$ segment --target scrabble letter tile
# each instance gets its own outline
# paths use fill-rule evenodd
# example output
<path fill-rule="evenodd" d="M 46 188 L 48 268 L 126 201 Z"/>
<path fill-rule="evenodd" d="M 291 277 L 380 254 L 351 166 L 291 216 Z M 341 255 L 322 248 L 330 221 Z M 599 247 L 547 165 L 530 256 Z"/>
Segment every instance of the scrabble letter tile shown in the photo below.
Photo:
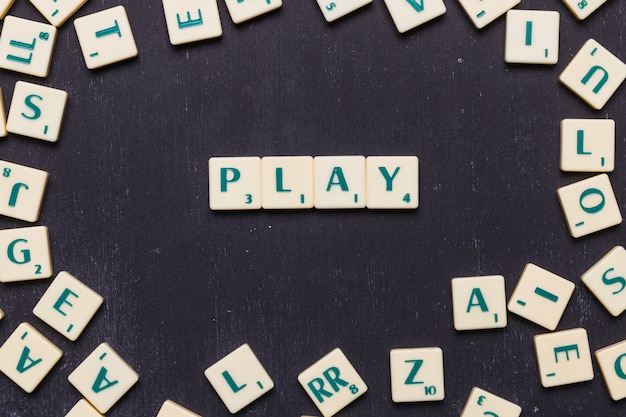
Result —
<path fill-rule="evenodd" d="M 511 417 L 519 417 L 522 410 L 520 406 L 477 387 L 474 387 L 471 391 L 469 397 L 461 414 L 461 417 L 482 417 L 486 416 Z"/>
<path fill-rule="evenodd" d="M 0 309 L 0 320 L 1 320 L 3 319 L 5 315 L 3 310 Z"/>
<path fill-rule="evenodd" d="M 367 207 L 371 209 L 414 209 L 418 207 L 419 186 L 418 185 L 418 158 L 414 156 L 371 156 L 366 159 L 366 169 L 367 175 L 366 179 L 367 191 Z"/>
<path fill-rule="evenodd" d="M 75 404 L 75 406 L 63 417 L 105 417 L 92 407 L 90 403 L 84 399 L 82 399 Z"/>
<path fill-rule="evenodd" d="M 568 302 L 575 288 L 573 283 L 529 262 L 525 267 L 508 304 L 508 310 L 537 324 L 550 330 L 555 330 L 562 316 Z"/>
<path fill-rule="evenodd" d="M 124 6 L 117 6 L 79 18 L 74 21 L 75 28 L 86 65 L 88 69 L 94 69 L 138 56 L 138 52 Z"/>
<path fill-rule="evenodd" d="M 351 403 L 366 392 L 368 388 L 355 369 L 341 350 L 336 348 L 298 375 L 298 380 L 324 417 L 331 417 Z"/>
<path fill-rule="evenodd" d="M 355 11 L 368 4 L 372 3 L 373 0 L 316 0 L 327 22 L 332 22 Z"/>
<path fill-rule="evenodd" d="M 9 132 L 47 141 L 54 142 L 58 139 L 68 95 L 65 91 L 22 81 L 17 81 L 15 87 L 6 127 Z"/>
<path fill-rule="evenodd" d="M 8 12 L 10 8 L 13 4 L 15 0 L 0 0 L 0 19 L 3 19 Z"/>
<path fill-rule="evenodd" d="M 512 8 L 521 2 L 521 0 L 459 0 L 459 2 L 469 17 L 477 29 L 482 29 Z"/>
<path fill-rule="evenodd" d="M 562 0 L 565 4 L 578 20 L 584 20 L 608 0 Z"/>
<path fill-rule="evenodd" d="M 8 133 L 6 129 L 6 123 L 5 112 L 4 101 L 2 95 L 2 90 L 0 87 L 0 137 L 6 137 Z"/>
<path fill-rule="evenodd" d="M 274 387 L 273 381 L 248 344 L 244 344 L 205 370 L 205 375 L 230 412 L 234 414 L 262 396 Z"/>
<path fill-rule="evenodd" d="M 34 315 L 38 317 L 70 340 L 75 341 L 80 335 L 103 302 L 103 298 L 98 294 L 67 272 L 62 271 L 57 276 L 33 310 Z"/>
<path fill-rule="evenodd" d="M 626 340 L 620 342 L 595 351 L 596 358 L 611 398 L 616 401 L 626 398 Z"/>
<path fill-rule="evenodd" d="M 47 77 L 57 33 L 57 28 L 51 25 L 11 16 L 5 16 L 0 39 L 0 68 L 6 69 L 40 77 Z"/>
<path fill-rule="evenodd" d="M 59 27 L 65 23 L 68 19 L 72 15 L 85 4 L 87 0 L 63 0 L 59 1 L 55 0 L 29 0 L 45 18 L 52 24 L 57 27 Z"/>
<path fill-rule="evenodd" d="M 596 41 L 589 38 L 558 78 L 561 82 L 596 110 L 601 110 L 626 78 L 626 64 L 620 60 Z"/>
<path fill-rule="evenodd" d="M 68 380 L 99 412 L 104 414 L 119 401 L 122 397 L 139 379 L 139 375 L 106 343 L 102 343 L 68 376 Z"/>
<path fill-rule="evenodd" d="M 282 0 L 225 0 L 225 2 L 231 17 L 234 23 L 238 24 L 282 7 Z"/>
<path fill-rule="evenodd" d="M 44 171 L 0 160 L 0 214 L 29 222 L 34 222 L 38 220 L 48 178 L 48 173 Z"/>
<path fill-rule="evenodd" d="M 9 282 L 49 278 L 52 274 L 52 265 L 50 255 L 48 232 L 48 228 L 44 226 L 30 227 L 0 230 L 0 282 Z"/>
<path fill-rule="evenodd" d="M 313 187 L 313 158 L 309 156 L 291 156 L 287 157 L 263 157 L 261 161 L 262 171 L 262 204 L 264 209 L 305 209 L 312 208 L 314 204 Z"/>
<path fill-rule="evenodd" d="M 446 7 L 442 0 L 385 0 L 386 5 L 397 29 L 399 33 L 404 33 L 440 16 L 446 12 Z"/>
<path fill-rule="evenodd" d="M 219 37 L 222 35 L 222 28 L 217 4 L 217 0 L 162 0 L 170 42 L 173 45 L 179 45 Z"/>
<path fill-rule="evenodd" d="M 261 159 L 257 157 L 215 157 L 209 159 L 208 165 L 209 169 L 209 205 L 212 210 L 243 210 L 260 209 L 262 200 L 261 191 Z"/>
<path fill-rule="evenodd" d="M 469 330 L 503 328 L 507 326 L 507 318 L 505 285 L 504 276 L 481 276 L 477 277 L 452 278 L 452 292 L 454 323 L 455 330 Z"/>
<path fill-rule="evenodd" d="M 508 10 L 506 18 L 505 62 L 510 63 L 537 64 L 554 64 L 558 63 L 559 43 L 559 30 L 560 14 L 555 11 L 533 10 Z"/>
<path fill-rule="evenodd" d="M 562 187 L 557 190 L 558 197 L 571 235 L 575 238 L 581 237 L 622 223 L 622 217 L 609 178 L 606 174 L 602 174 Z"/>
<path fill-rule="evenodd" d="M 0 370 L 11 379 L 27 393 L 32 393 L 63 355 L 62 351 L 27 323 L 21 323 L 12 334 L 0 348 Z"/>
<path fill-rule="evenodd" d="M 594 376 L 590 350 L 586 330 L 581 328 L 576 328 L 553 333 L 542 334 L 534 336 L 535 347 L 538 361 L 538 365 L 542 386 L 546 388 L 592 380 Z"/>
<path fill-rule="evenodd" d="M 170 400 L 166 400 L 162 406 L 159 412 L 156 417 L 202 417 L 197 414 L 190 411 L 176 403 Z"/>
<path fill-rule="evenodd" d="M 610 172 L 614 170 L 615 142 L 615 121 L 610 119 L 563 119 L 561 123 L 561 150 L 560 167 L 562 171 L 573 172 Z"/>
<path fill-rule="evenodd" d="M 618 317 L 626 308 L 626 279 L 626 251 L 622 246 L 616 246 L 586 272 L 581 276 L 583 282 L 613 316 Z"/>
<path fill-rule="evenodd" d="M 319 209 L 337 209 L 364 208 L 366 204 L 366 169 L 365 158 L 362 156 L 318 156 L 314 158 L 314 179 L 315 207 Z"/>
<path fill-rule="evenodd" d="M 439 401 L 445 398 L 444 385 L 443 351 L 438 347 L 423 348 L 394 349 L 390 350 L 390 363 L 392 398 L 395 403 L 408 402 Z"/>

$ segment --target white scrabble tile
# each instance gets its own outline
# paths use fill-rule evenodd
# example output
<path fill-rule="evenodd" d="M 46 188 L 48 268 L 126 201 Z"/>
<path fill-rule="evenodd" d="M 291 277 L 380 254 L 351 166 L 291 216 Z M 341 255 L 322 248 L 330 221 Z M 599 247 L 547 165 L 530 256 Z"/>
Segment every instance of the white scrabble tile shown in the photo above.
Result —
<path fill-rule="evenodd" d="M 47 77 L 57 33 L 56 27 L 46 24 L 12 16 L 5 16 L 0 39 L 0 68 L 6 69 L 40 77 Z"/>
<path fill-rule="evenodd" d="M 3 310 L 0 309 L 0 320 L 1 320 L 3 319 L 5 315 Z"/>
<path fill-rule="evenodd" d="M 6 137 L 8 133 L 6 129 L 6 116 L 3 97 L 2 96 L 2 90 L 0 87 L 0 137 Z"/>
<path fill-rule="evenodd" d="M 361 156 L 318 156 L 314 158 L 314 183 L 315 207 L 319 209 L 339 209 L 362 208 L 366 207 L 366 170 L 365 157 Z"/>
<path fill-rule="evenodd" d="M 568 8 L 575 16 L 579 20 L 584 20 L 606 2 L 608 0 L 562 0 Z"/>
<path fill-rule="evenodd" d="M 162 0 L 170 42 L 173 45 L 179 45 L 219 37 L 222 35 L 222 27 L 216 0 Z"/>
<path fill-rule="evenodd" d="M 471 391 L 467 401 L 461 414 L 461 417 L 482 417 L 486 416 L 509 417 L 519 417 L 523 409 L 518 405 L 495 395 L 478 387 L 474 387 Z"/>
<path fill-rule="evenodd" d="M 574 283 L 533 264 L 529 263 L 524 269 L 508 304 L 508 310 L 537 324 L 550 330 L 555 330 L 561 318 L 575 288 Z"/>
<path fill-rule="evenodd" d="M 13 4 L 15 0 L 0 0 L 0 19 L 3 19 L 6 15 Z"/>
<path fill-rule="evenodd" d="M 507 324 L 507 314 L 504 276 L 495 275 L 493 276 L 486 276 L 455 278 L 451 280 L 452 292 L 454 326 L 457 331 L 483 329 L 504 328 Z"/>
<path fill-rule="evenodd" d="M 521 0 L 459 0 L 459 2 L 469 17 L 472 21 L 476 28 L 481 29 L 501 16 L 521 2 Z"/>
<path fill-rule="evenodd" d="M 249 20 L 277 9 L 282 6 L 282 0 L 225 0 L 225 2 L 232 20 L 236 24 Z"/>
<path fill-rule="evenodd" d="M 209 205 L 212 210 L 247 210 L 260 209 L 262 201 L 261 188 L 261 159 L 257 157 L 214 157 L 209 159 L 208 165 L 209 171 Z"/>
<path fill-rule="evenodd" d="M 414 209 L 418 207 L 419 199 L 418 158 L 414 156 L 371 156 L 366 158 L 366 165 L 367 207 L 371 209 Z"/>
<path fill-rule="evenodd" d="M 33 309 L 33 314 L 42 320 L 70 340 L 75 342 L 104 301 L 103 297 L 81 282 L 66 271 L 62 271 L 57 276 Z"/>
<path fill-rule="evenodd" d="M 557 190 L 558 197 L 571 235 L 575 238 L 581 237 L 622 223 L 622 217 L 609 178 L 606 174 L 602 174 L 562 187 Z"/>
<path fill-rule="evenodd" d="M 55 143 L 58 139 L 68 96 L 67 92 L 57 89 L 22 81 L 18 81 L 15 86 L 7 121 L 7 128 L 9 132 Z"/>
<path fill-rule="evenodd" d="M 535 64 L 554 64 L 558 63 L 559 47 L 559 34 L 560 14 L 556 11 L 534 10 L 508 10 L 506 18 L 505 62 L 510 63 Z"/>
<path fill-rule="evenodd" d="M 298 375 L 298 380 L 324 417 L 333 416 L 366 392 L 368 388 L 355 369 L 341 350 L 336 348 Z"/>
<path fill-rule="evenodd" d="M 307 209 L 312 208 L 314 204 L 313 185 L 313 158 L 310 156 L 266 156 L 261 159 L 262 179 L 262 207 L 265 209 Z"/>
<path fill-rule="evenodd" d="M 327 22 L 332 22 L 357 10 L 366 5 L 370 4 L 374 0 L 316 0 Z"/>
<path fill-rule="evenodd" d="M 625 340 L 595 351 L 596 358 L 611 398 L 616 401 L 626 398 L 626 340 Z"/>
<path fill-rule="evenodd" d="M 427 347 L 425 348 L 411 348 L 391 349 L 390 354 L 390 365 L 392 400 L 397 403 L 407 402 L 439 401 L 445 398 L 444 382 L 443 351 L 438 347 Z"/>
<path fill-rule="evenodd" d="M 626 64 L 593 39 L 589 39 L 582 47 L 559 76 L 561 82 L 596 110 L 602 109 L 611 97 L 620 86 L 626 77 Z"/>
<path fill-rule="evenodd" d="M 89 402 L 84 399 L 80 399 L 75 405 L 64 417 L 103 417 Z"/>
<path fill-rule="evenodd" d="M 106 343 L 102 343 L 68 376 L 68 380 L 100 413 L 104 414 L 118 402 L 122 397 L 139 380 L 139 375 Z"/>
<path fill-rule="evenodd" d="M 52 266 L 50 252 L 48 233 L 48 228 L 44 226 L 29 227 L 0 230 L 0 282 L 9 282 L 49 278 L 52 274 Z"/>
<path fill-rule="evenodd" d="M 610 119 L 563 119 L 561 123 L 561 139 L 560 170 L 570 172 L 610 172 L 614 171 L 615 147 L 615 121 Z"/>
<path fill-rule="evenodd" d="M 86 0 L 63 0 L 59 1 L 55 0 L 29 0 L 45 18 L 52 24 L 58 28 L 62 25 L 88 1 Z"/>
<path fill-rule="evenodd" d="M 619 316 L 626 308 L 626 277 L 626 250 L 620 246 L 616 246 L 604 256 L 588 270 L 583 274 L 581 278 L 583 282 L 587 287 L 598 299 L 607 310 L 615 317 Z"/>
<path fill-rule="evenodd" d="M 273 388 L 274 384 L 271 378 L 248 344 L 244 344 L 205 370 L 205 375 L 230 412 L 234 414 L 259 398 Z"/>
<path fill-rule="evenodd" d="M 0 214 L 21 220 L 30 222 L 34 222 L 38 220 L 47 183 L 48 177 L 48 172 L 29 167 L 0 160 Z"/>
<path fill-rule="evenodd" d="M 21 323 L 0 348 L 0 370 L 19 386 L 27 393 L 32 393 L 63 355 L 62 351 L 47 339 L 28 323 Z"/>
<path fill-rule="evenodd" d="M 166 400 L 162 406 L 159 412 L 156 417 L 202 417 L 197 414 L 192 412 L 178 404 L 170 400 Z"/>
<path fill-rule="evenodd" d="M 592 380 L 594 375 L 588 339 L 586 329 L 577 328 L 551 333 L 536 335 L 534 340 L 541 382 L 542 386 L 546 388 Z"/>
<path fill-rule="evenodd" d="M 443 0 L 385 0 L 386 5 L 397 29 L 399 33 L 404 33 L 436 18 L 446 13 L 446 8 Z"/>
<path fill-rule="evenodd" d="M 85 62 L 88 69 L 98 68 L 135 57 L 138 53 L 127 15 L 124 6 L 118 6 L 75 19 L 74 24 Z"/>

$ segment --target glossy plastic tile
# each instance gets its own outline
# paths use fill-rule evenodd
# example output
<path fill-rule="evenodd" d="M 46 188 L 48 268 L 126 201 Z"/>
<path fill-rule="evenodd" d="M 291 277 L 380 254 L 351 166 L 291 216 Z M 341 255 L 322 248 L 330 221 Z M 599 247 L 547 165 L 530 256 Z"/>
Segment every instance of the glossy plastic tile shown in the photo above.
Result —
<path fill-rule="evenodd" d="M 454 326 L 457 331 L 500 328 L 507 327 L 507 314 L 504 276 L 495 276 L 486 276 L 455 278 L 451 280 L 453 306 Z"/>
<path fill-rule="evenodd" d="M 561 139 L 560 170 L 570 172 L 610 172 L 614 170 L 615 148 L 615 121 L 610 119 L 563 119 L 561 123 Z"/>
<path fill-rule="evenodd" d="M 373 0 L 316 0 L 327 22 L 332 22 L 353 12 L 368 4 L 372 3 Z"/>
<path fill-rule="evenodd" d="M 0 137 L 6 137 L 8 133 L 6 129 L 6 116 L 3 97 L 2 94 L 2 90 L 0 87 Z"/>
<path fill-rule="evenodd" d="M 75 404 L 75 406 L 63 417 L 104 417 L 87 401 L 84 399 L 82 399 Z"/>
<path fill-rule="evenodd" d="M 37 169 L 0 160 L 0 214 L 6 216 L 30 222 L 38 221 L 48 179 L 48 173 Z"/>
<path fill-rule="evenodd" d="M 0 282 L 11 282 L 49 278 L 52 274 L 52 264 L 51 259 L 47 226 L 35 226 L 29 227 L 0 230 Z"/>
<path fill-rule="evenodd" d="M 3 319 L 5 315 L 3 310 L 0 309 L 0 320 L 1 320 Z"/>
<path fill-rule="evenodd" d="M 565 4 L 578 20 L 584 20 L 606 2 L 608 0 L 562 0 Z"/>
<path fill-rule="evenodd" d="M 522 408 L 516 404 L 495 395 L 478 387 L 474 387 L 471 391 L 468 399 L 461 414 L 461 417 L 478 417 L 493 416 L 502 417 L 519 417 L 521 414 Z"/>
<path fill-rule="evenodd" d="M 315 207 L 319 209 L 339 209 L 364 208 L 366 204 L 366 165 L 364 156 L 318 156 L 314 158 L 314 183 Z"/>
<path fill-rule="evenodd" d="M 197 414 L 192 412 L 178 404 L 170 400 L 166 400 L 162 406 L 159 412 L 156 417 L 202 417 Z"/>
<path fill-rule="evenodd" d="M 446 8 L 443 0 L 385 0 L 386 5 L 397 29 L 399 33 L 404 33 L 417 27 L 446 13 Z"/>
<path fill-rule="evenodd" d="M 225 0 L 230 16 L 234 23 L 238 24 L 257 17 L 282 7 L 282 0 Z"/>
<path fill-rule="evenodd" d="M 596 358 L 611 398 L 616 401 L 626 398 L 626 340 L 614 344 L 598 350 L 595 353 Z"/>
<path fill-rule="evenodd" d="M 209 159 L 208 165 L 209 169 L 209 205 L 212 210 L 249 210 L 260 209 L 262 204 L 261 185 L 261 159 L 257 157 L 214 157 Z"/>
<path fill-rule="evenodd" d="M 459 0 L 459 2 L 469 17 L 472 21 L 476 28 L 481 29 L 501 16 L 521 2 L 521 0 Z"/>
<path fill-rule="evenodd" d="M 626 269 L 626 250 L 620 246 L 616 246 L 604 256 L 588 270 L 583 274 L 581 278 L 583 282 L 587 287 L 598 299 L 602 304 L 613 316 L 617 317 L 626 310 Z"/>
<path fill-rule="evenodd" d="M 560 16 L 557 11 L 533 10 L 508 10 L 506 18 L 505 62 L 510 63 L 533 64 L 548 64 L 552 65 L 558 63 L 559 47 L 559 32 Z"/>
<path fill-rule="evenodd" d="M 367 208 L 372 209 L 414 209 L 418 207 L 419 199 L 418 158 L 413 156 L 368 156 L 366 162 Z"/>
<path fill-rule="evenodd" d="M 64 0 L 60 1 L 54 0 L 29 0 L 45 18 L 52 24 L 57 27 L 61 26 L 87 2 L 87 0 Z"/>
<path fill-rule="evenodd" d="M 9 15 L 5 17 L 0 38 L 0 68 L 11 70 L 39 77 L 47 77 L 50 65 L 57 33 L 56 27 L 42 23 Z"/>
<path fill-rule="evenodd" d="M 406 402 L 441 401 L 445 398 L 444 382 L 443 351 L 438 347 L 427 347 L 425 348 L 413 348 L 391 349 L 390 354 L 390 365 L 392 400 L 397 403 Z"/>
<path fill-rule="evenodd" d="M 262 205 L 264 209 L 307 209 L 312 208 L 314 204 L 313 183 L 313 158 L 310 156 L 272 156 L 268 157 L 263 157 L 261 161 L 262 173 Z"/>
<path fill-rule="evenodd" d="M 594 375 L 588 339 L 586 329 L 576 328 L 558 332 L 536 335 L 534 339 L 539 370 L 542 386 L 546 388 L 592 380 Z"/>
<path fill-rule="evenodd" d="M 216 0 L 162 0 L 164 11 L 170 42 L 173 45 L 179 45 L 219 37 L 222 35 L 222 29 L 217 2 Z"/>
<path fill-rule="evenodd" d="M 0 0 L 0 19 L 3 19 L 6 15 L 13 4 L 15 0 Z"/>

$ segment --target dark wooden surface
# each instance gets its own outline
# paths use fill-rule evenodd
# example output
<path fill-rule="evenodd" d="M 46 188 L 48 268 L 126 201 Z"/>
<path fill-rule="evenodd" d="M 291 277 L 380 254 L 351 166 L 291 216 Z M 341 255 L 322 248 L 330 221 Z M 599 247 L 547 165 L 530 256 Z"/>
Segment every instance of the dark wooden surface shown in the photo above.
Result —
<path fill-rule="evenodd" d="M 614 246 L 623 244 L 624 225 L 576 241 L 568 234 L 555 189 L 588 176 L 559 172 L 559 121 L 564 118 L 614 118 L 617 124 L 616 171 L 610 175 L 622 211 L 625 207 L 626 88 L 622 87 L 602 111 L 594 111 L 558 82 L 557 77 L 585 41 L 594 38 L 625 61 L 626 12 L 623 1 L 611 0 L 584 22 L 578 22 L 559 0 L 522 1 L 521 8 L 558 10 L 561 14 L 560 62 L 553 67 L 508 65 L 503 62 L 505 22 L 501 19 L 478 32 L 455 0 L 448 0 L 446 15 L 404 36 L 398 34 L 382 0 L 332 25 L 325 22 L 315 0 L 287 0 L 279 11 L 236 27 L 221 0 L 219 5 L 224 31 L 222 39 L 174 48 L 169 43 L 160 1 L 90 1 L 78 12 L 80 16 L 120 4 L 126 7 L 140 54 L 135 60 L 96 71 L 86 70 L 71 19 L 60 30 L 49 77 L 44 80 L 2 70 L 0 84 L 7 109 L 16 80 L 27 80 L 68 91 L 69 100 L 59 142 L 53 144 L 13 135 L 0 140 L 0 158 L 49 171 L 50 179 L 39 224 L 49 226 L 54 270 L 70 272 L 104 296 L 106 302 L 77 342 L 69 342 L 34 316 L 31 311 L 51 280 L 0 285 L 0 307 L 8 314 L 0 323 L 0 341 L 4 341 L 20 322 L 29 321 L 65 352 L 60 362 L 31 396 L 0 375 L 0 415 L 15 417 L 63 416 L 81 396 L 67 381 L 68 374 L 101 342 L 109 342 L 141 375 L 140 381 L 107 415 L 111 417 L 154 416 L 164 400 L 171 399 L 206 417 L 230 415 L 202 373 L 207 367 L 243 343 L 250 344 L 276 383 L 275 389 L 239 414 L 245 417 L 319 415 L 295 376 L 334 347 L 341 347 L 369 386 L 369 392 L 339 414 L 346 417 L 458 416 L 473 385 L 481 387 L 523 406 L 523 416 L 624 416 L 626 404 L 611 401 L 594 359 L 594 381 L 548 390 L 540 386 L 532 338 L 545 330 L 512 314 L 504 330 L 458 333 L 452 326 L 450 279 L 459 276 L 503 274 L 509 297 L 525 264 L 530 261 L 573 281 L 577 287 L 558 328 L 585 327 L 593 351 L 626 338 L 625 317 L 612 318 L 581 283 L 580 275 Z M 420 208 L 410 212 L 381 211 L 211 212 L 208 207 L 207 161 L 210 156 L 341 155 L 417 155 L 420 159 Z M 388 351 L 395 347 L 440 346 L 444 352 L 446 399 L 439 403 L 394 404 L 390 397 Z M 17 0 L 10 14 L 43 21 L 27 0 Z M 0 229 L 30 225 L 1 217 Z"/>

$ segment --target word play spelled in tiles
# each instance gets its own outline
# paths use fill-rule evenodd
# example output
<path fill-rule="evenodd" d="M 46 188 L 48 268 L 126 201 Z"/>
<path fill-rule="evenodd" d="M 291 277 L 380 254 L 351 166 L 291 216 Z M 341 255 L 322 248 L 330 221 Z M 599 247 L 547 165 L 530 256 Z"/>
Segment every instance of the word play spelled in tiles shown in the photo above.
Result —
<path fill-rule="evenodd" d="M 44 226 L 29 227 L 0 230 L 0 282 L 11 282 L 49 278 L 52 274 L 52 266 L 49 243 L 48 228 Z"/>
<path fill-rule="evenodd" d="M 525 267 L 514 291 L 509 301 L 508 310 L 537 324 L 550 330 L 555 330 L 561 318 L 575 288 L 574 283 L 529 262 Z"/>
<path fill-rule="evenodd" d="M 10 8 L 13 4 L 15 0 L 0 0 L 0 19 L 4 18 L 5 16 L 8 12 Z"/>
<path fill-rule="evenodd" d="M 368 388 L 355 369 L 341 350 L 336 348 L 298 375 L 298 380 L 324 417 L 331 417 L 351 403 L 366 392 Z"/>
<path fill-rule="evenodd" d="M 30 222 L 34 222 L 38 220 L 45 191 L 48 179 L 48 172 L 0 160 L 0 214 L 10 217 Z"/>
<path fill-rule="evenodd" d="M 230 412 L 234 414 L 262 396 L 274 387 L 273 381 L 248 344 L 244 344 L 205 370 L 205 375 Z"/>
<path fill-rule="evenodd" d="M 461 417 L 482 417 L 486 416 L 495 417 L 519 417 L 521 413 L 522 408 L 516 404 L 495 395 L 478 387 L 474 387 L 471 391 L 467 401 L 461 414 Z"/>
<path fill-rule="evenodd" d="M 626 363 L 623 362 L 626 358 L 626 340 L 625 340 L 595 351 L 595 355 L 609 393 L 612 399 L 616 401 L 626 398 Z"/>
<path fill-rule="evenodd" d="M 327 22 L 332 22 L 355 11 L 368 4 L 372 3 L 373 0 L 316 0 Z"/>
<path fill-rule="evenodd" d="M 84 399 L 80 399 L 74 406 L 64 417 L 103 417 L 89 402 Z"/>
<path fill-rule="evenodd" d="M 166 400 L 162 406 L 156 417 L 202 417 L 197 414 L 192 412 L 176 403 L 170 400 Z"/>
<path fill-rule="evenodd" d="M 397 403 L 406 402 L 439 401 L 445 398 L 444 383 L 443 352 L 440 347 L 428 347 L 426 348 L 409 348 L 391 349 L 390 354 L 390 365 L 392 400 Z"/>
<path fill-rule="evenodd" d="M 106 343 L 102 343 L 68 376 L 68 380 L 100 413 L 104 414 L 118 402 L 122 397 L 139 379 L 139 375 L 126 363 L 122 357 L 118 354 Z"/>
<path fill-rule="evenodd" d="M 7 121 L 7 128 L 9 132 L 51 142 L 57 142 L 68 97 L 67 92 L 57 89 L 18 80 L 15 87 Z"/>
<path fill-rule="evenodd" d="M 5 16 L 0 39 L 0 68 L 40 77 L 47 77 L 50 65 L 57 33 L 56 27 L 46 24 L 12 16 Z"/>
<path fill-rule="evenodd" d="M 92 69 L 98 68 L 135 57 L 138 52 L 124 6 L 117 6 L 112 8 L 75 19 L 74 24 L 76 32 L 87 68 Z"/>
<path fill-rule="evenodd" d="M 70 340 L 75 341 L 80 335 L 103 302 L 104 298 L 81 282 L 66 271 L 61 271 L 33 309 L 33 314 L 42 320 Z"/>
<path fill-rule="evenodd" d="M 568 8 L 575 16 L 579 20 L 584 20 L 608 0 L 562 0 Z"/>
<path fill-rule="evenodd" d="M 88 1 L 86 0 L 64 0 L 60 1 L 54 0 L 53 1 L 47 0 L 29 0 L 45 18 L 52 24 L 58 28 L 62 25 Z"/>
<path fill-rule="evenodd" d="M 615 149 L 615 121 L 610 119 L 563 119 L 561 123 L 561 136 L 560 169 L 567 172 L 610 172 L 614 171 Z"/>
<path fill-rule="evenodd" d="M 219 37 L 222 35 L 222 29 L 217 2 L 216 0 L 162 0 L 163 6 L 170 42 L 173 45 L 179 45 Z"/>
<path fill-rule="evenodd" d="M 8 133 L 6 129 L 6 123 L 5 114 L 4 101 L 2 97 L 2 90 L 0 87 L 0 137 L 6 137 Z"/>
<path fill-rule="evenodd" d="M 594 373 L 586 329 L 578 328 L 551 333 L 536 335 L 534 340 L 541 382 L 542 386 L 546 388 L 592 380 Z"/>
<path fill-rule="evenodd" d="M 397 29 L 399 33 L 404 33 L 436 18 L 446 13 L 446 8 L 443 0 L 385 0 L 386 5 Z"/>
<path fill-rule="evenodd" d="M 459 2 L 464 9 L 468 16 L 472 21 L 476 28 L 481 29 L 489 24 L 520 3 L 522 0 L 459 0 Z"/>
<path fill-rule="evenodd" d="M 277 9 L 282 6 L 282 0 L 225 0 L 226 5 L 233 22 L 237 24 L 241 23 Z"/>
<path fill-rule="evenodd" d="M 616 246 L 605 255 L 601 259 L 582 275 L 581 279 L 587 287 L 598 299 L 602 304 L 613 316 L 617 317 L 626 310 L 626 277 L 626 250 L 620 246 Z"/>
<path fill-rule="evenodd" d="M 557 194 L 571 235 L 575 238 L 581 237 L 622 223 L 622 217 L 609 178 L 605 173 L 557 189 Z"/>
<path fill-rule="evenodd" d="M 457 331 L 500 328 L 507 327 L 507 316 L 505 286 L 504 276 L 497 276 L 488 276 L 455 278 L 451 280 L 452 292 L 454 326 Z"/>
<path fill-rule="evenodd" d="M 560 15 L 557 11 L 534 10 L 509 10 L 506 15 L 505 62 L 510 63 L 533 64 L 554 64 L 558 63 L 559 41 L 559 29 Z"/>
<path fill-rule="evenodd" d="M 611 97 L 620 86 L 626 77 L 626 64 L 593 39 L 589 39 L 582 47 L 559 76 L 561 82 L 596 110 L 601 110 Z"/>
<path fill-rule="evenodd" d="M 32 393 L 63 355 L 62 351 L 27 323 L 21 323 L 0 348 L 0 370 L 19 386 L 27 393 Z"/>

